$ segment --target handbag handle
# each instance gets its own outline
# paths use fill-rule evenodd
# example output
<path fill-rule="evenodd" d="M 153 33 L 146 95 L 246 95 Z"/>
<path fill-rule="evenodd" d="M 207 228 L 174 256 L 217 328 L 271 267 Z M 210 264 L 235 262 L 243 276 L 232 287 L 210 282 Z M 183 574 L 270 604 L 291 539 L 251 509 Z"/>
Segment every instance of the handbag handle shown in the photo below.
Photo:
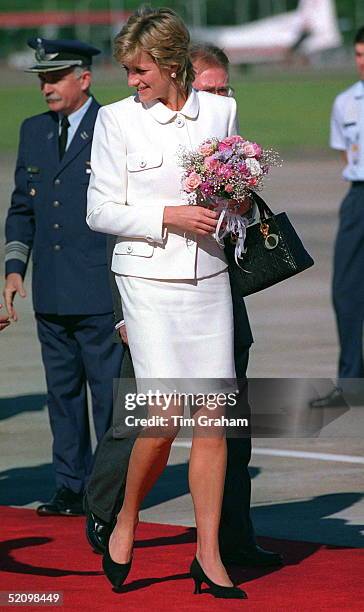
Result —
<path fill-rule="evenodd" d="M 273 212 L 268 205 L 256 192 L 251 190 L 250 192 L 250 196 L 256 205 L 258 209 L 260 218 L 259 221 L 260 227 L 260 231 L 264 238 L 267 239 L 269 232 L 269 226 L 267 222 L 268 218 L 275 217 Z M 230 241 L 232 244 L 236 244 L 236 238 L 232 232 L 230 236 Z"/>
<path fill-rule="evenodd" d="M 251 191 L 251 196 L 254 201 L 256 204 L 259 212 L 260 218 L 260 222 L 262 223 L 268 218 L 274 216 L 274 212 L 270 209 L 268 205 L 255 191 Z"/>

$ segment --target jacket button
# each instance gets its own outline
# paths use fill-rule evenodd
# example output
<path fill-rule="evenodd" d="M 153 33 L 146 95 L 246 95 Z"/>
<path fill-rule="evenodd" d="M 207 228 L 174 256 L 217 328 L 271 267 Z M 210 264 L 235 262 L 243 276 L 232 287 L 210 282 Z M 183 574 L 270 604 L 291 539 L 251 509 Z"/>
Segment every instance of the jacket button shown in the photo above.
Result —
<path fill-rule="evenodd" d="M 131 253 L 133 251 L 133 247 L 130 245 L 128 245 L 127 250 L 128 253 Z"/>
<path fill-rule="evenodd" d="M 54 245 L 54 251 L 59 251 L 61 250 L 61 246 L 59 244 L 55 244 L 57 245 Z"/>
<path fill-rule="evenodd" d="M 56 180 L 55 178 L 54 184 L 57 185 L 61 184 L 61 180 L 57 178 Z"/>
<path fill-rule="evenodd" d="M 60 227 L 61 226 L 57 223 L 56 222 L 53 226 L 54 229 L 58 230 Z"/>
<path fill-rule="evenodd" d="M 36 190 L 35 188 L 31 188 L 29 192 L 31 196 L 35 196 L 36 194 Z"/>
<path fill-rule="evenodd" d="M 56 201 L 53 202 L 53 207 L 57 208 L 58 207 L 60 206 L 60 202 L 56 200 Z"/>
<path fill-rule="evenodd" d="M 145 160 L 141 160 L 140 163 L 140 167 L 142 168 L 146 167 L 146 162 Z"/>
<path fill-rule="evenodd" d="M 177 127 L 183 127 L 184 125 L 184 120 L 182 116 L 181 115 L 177 115 L 176 122 Z"/>

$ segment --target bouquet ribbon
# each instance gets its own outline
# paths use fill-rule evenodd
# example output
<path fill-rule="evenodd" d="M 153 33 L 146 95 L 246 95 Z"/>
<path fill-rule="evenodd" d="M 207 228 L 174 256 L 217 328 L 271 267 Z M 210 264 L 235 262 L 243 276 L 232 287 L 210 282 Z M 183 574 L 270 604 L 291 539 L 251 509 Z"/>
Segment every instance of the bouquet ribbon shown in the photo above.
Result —
<path fill-rule="evenodd" d="M 240 267 L 238 260 L 246 251 L 245 247 L 246 229 L 249 225 L 250 221 L 246 216 L 242 216 L 229 210 L 229 205 L 225 199 L 223 203 L 217 202 L 216 211 L 220 213 L 216 229 L 213 235 L 220 247 L 224 248 L 224 239 L 226 235 L 231 234 L 236 238 L 235 253 L 234 255 L 236 264 Z"/>

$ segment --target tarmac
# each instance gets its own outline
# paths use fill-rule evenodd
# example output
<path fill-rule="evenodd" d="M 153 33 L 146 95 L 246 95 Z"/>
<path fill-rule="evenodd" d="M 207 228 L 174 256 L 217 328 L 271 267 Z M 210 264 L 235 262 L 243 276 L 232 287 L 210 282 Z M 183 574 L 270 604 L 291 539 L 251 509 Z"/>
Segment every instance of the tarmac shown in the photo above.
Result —
<path fill-rule="evenodd" d="M 330 295 L 332 255 L 340 201 L 347 187 L 341 179 L 341 162 L 332 155 L 301 158 L 287 155 L 282 168 L 275 169 L 263 195 L 275 212 L 286 211 L 315 261 L 316 266 L 291 279 L 246 299 L 255 341 L 251 351 L 248 374 L 250 378 L 261 379 L 269 392 L 269 385 L 281 379 L 294 379 L 295 390 L 304 388 L 298 409 L 311 427 L 299 427 L 253 439 L 253 454 L 250 466 L 252 479 L 252 517 L 258 535 L 331 544 L 337 546 L 358 547 L 363 545 L 364 433 L 364 408 L 361 404 L 313 417 L 306 406 L 309 396 L 329 389 L 334 382 L 338 352 L 336 330 Z M 0 504 L 33 508 L 52 494 L 51 439 L 45 402 L 45 384 L 31 303 L 30 269 L 26 279 L 27 298 L 16 302 L 19 319 L 0 335 Z M 173 447 L 168 467 L 145 503 L 141 515 L 143 521 L 193 526 L 194 519 L 187 481 L 188 440 L 178 439 Z M 5 215 L 9 202 L 15 158 L 3 155 L 0 160 L 0 228 L 2 236 Z M 255 389 L 261 382 L 254 380 Z M 3 257 L 3 241 L 0 252 Z"/>

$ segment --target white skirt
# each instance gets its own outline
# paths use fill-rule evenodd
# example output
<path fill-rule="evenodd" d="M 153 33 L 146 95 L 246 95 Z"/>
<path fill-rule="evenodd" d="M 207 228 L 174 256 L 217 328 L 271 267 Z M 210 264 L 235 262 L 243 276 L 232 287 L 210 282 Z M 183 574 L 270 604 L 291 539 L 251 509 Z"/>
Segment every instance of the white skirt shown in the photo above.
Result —
<path fill-rule="evenodd" d="M 199 379 L 209 380 L 208 388 L 209 392 L 227 391 L 236 386 L 233 340 L 234 336 L 231 292 L 228 271 L 226 270 L 212 276 L 197 280 L 169 280 L 151 279 L 121 275 L 115 275 L 117 284 L 121 297 L 130 350 L 137 380 L 148 379 L 180 380 Z"/>

